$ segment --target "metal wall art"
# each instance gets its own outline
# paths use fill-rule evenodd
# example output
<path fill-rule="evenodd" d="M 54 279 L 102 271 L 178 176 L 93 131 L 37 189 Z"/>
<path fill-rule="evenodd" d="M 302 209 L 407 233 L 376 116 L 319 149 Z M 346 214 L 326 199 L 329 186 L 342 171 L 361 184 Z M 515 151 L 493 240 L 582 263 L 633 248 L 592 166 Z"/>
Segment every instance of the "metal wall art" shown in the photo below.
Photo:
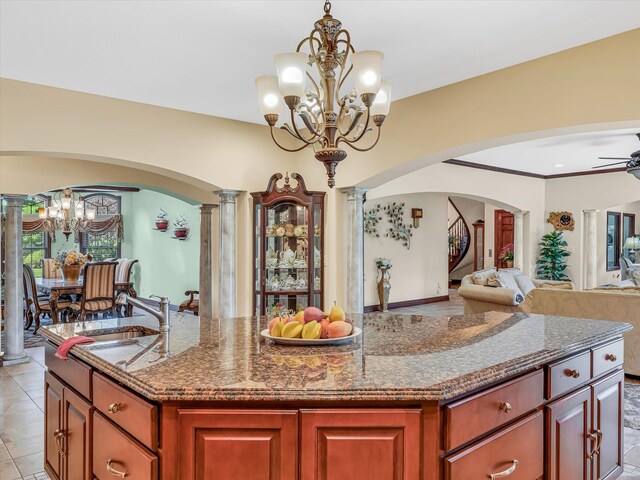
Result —
<path fill-rule="evenodd" d="M 566 230 L 573 231 L 575 224 L 574 218 L 572 213 L 567 211 L 561 212 L 550 212 L 547 222 L 554 226 L 555 230 L 560 231 Z"/>
<path fill-rule="evenodd" d="M 401 242 L 408 249 L 410 249 L 410 242 L 412 235 L 412 225 L 405 223 L 403 219 L 404 215 L 404 210 L 405 202 L 397 203 L 393 203 L 385 206 L 384 210 L 387 216 L 387 219 L 391 226 L 385 236 Z"/>
<path fill-rule="evenodd" d="M 380 235 L 377 229 L 378 224 L 382 219 L 381 215 L 380 217 L 381 205 L 377 204 L 373 208 L 369 210 L 365 210 L 364 219 L 364 229 L 366 233 L 379 239 Z"/>

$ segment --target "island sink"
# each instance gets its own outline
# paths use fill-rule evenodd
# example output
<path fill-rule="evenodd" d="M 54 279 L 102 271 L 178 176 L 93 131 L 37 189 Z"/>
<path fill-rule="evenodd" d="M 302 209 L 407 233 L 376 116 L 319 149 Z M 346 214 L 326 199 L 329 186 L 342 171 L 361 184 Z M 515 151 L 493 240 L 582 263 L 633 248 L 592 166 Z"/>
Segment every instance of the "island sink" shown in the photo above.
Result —
<path fill-rule="evenodd" d="M 161 332 L 139 325 L 133 325 L 121 327 L 100 329 L 94 330 L 87 330 L 79 332 L 76 334 L 93 338 L 98 342 L 101 342 L 130 339 L 155 335 L 157 335 Z"/>

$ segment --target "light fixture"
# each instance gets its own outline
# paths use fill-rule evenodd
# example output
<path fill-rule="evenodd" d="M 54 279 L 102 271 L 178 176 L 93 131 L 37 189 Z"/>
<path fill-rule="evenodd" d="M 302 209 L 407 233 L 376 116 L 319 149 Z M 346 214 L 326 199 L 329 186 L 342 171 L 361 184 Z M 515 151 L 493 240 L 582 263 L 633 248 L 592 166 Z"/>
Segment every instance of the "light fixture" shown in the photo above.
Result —
<path fill-rule="evenodd" d="M 413 220 L 413 224 L 414 228 L 418 228 L 420 219 L 423 218 L 423 210 L 420 208 L 412 208 L 411 211 L 411 216 Z"/>
<path fill-rule="evenodd" d="M 380 129 L 389 111 L 390 105 L 392 82 L 381 78 L 382 53 L 375 51 L 354 51 L 348 30 L 342 29 L 342 23 L 330 15 L 331 3 L 327 0 L 324 6 L 325 15 L 315 23 L 310 35 L 302 40 L 294 53 L 283 53 L 275 56 L 277 76 L 261 76 L 256 79 L 260 110 L 270 127 L 272 139 L 280 149 L 291 152 L 297 152 L 310 145 L 314 148 L 315 158 L 325 164 L 329 187 L 334 188 L 336 166 L 348 155 L 339 145 L 344 144 L 358 151 L 368 151 L 376 145 L 380 137 Z M 275 138 L 274 129 L 285 103 L 290 111 L 290 123 L 285 123 L 280 127 L 302 144 L 290 147 L 282 144 Z M 372 144 L 363 147 L 359 143 L 371 129 L 371 122 L 377 126 L 376 137 Z M 353 78 L 355 88 L 341 95 L 339 90 L 344 86 L 346 78 Z M 317 81 L 306 68 L 315 66 L 317 70 Z M 298 121 L 306 130 L 299 128 Z M 309 53 L 301 52 L 304 47 Z M 311 88 L 307 89 L 307 79 Z"/>
<path fill-rule="evenodd" d="M 629 250 L 630 259 L 634 264 L 636 260 L 636 251 L 640 249 L 640 237 L 636 236 L 631 236 L 626 239 L 623 248 L 625 250 Z"/>
<path fill-rule="evenodd" d="M 80 228 L 87 228 L 95 218 L 97 211 L 93 208 L 86 208 L 85 204 L 81 197 L 76 197 L 71 188 L 66 188 L 55 194 L 50 207 L 38 209 L 38 215 L 40 219 L 44 220 L 43 224 L 45 231 L 51 231 L 60 230 L 65 236 L 67 240 L 72 232 Z"/>
<path fill-rule="evenodd" d="M 564 167 L 564 164 L 555 164 L 554 166 L 555 168 L 559 168 Z"/>

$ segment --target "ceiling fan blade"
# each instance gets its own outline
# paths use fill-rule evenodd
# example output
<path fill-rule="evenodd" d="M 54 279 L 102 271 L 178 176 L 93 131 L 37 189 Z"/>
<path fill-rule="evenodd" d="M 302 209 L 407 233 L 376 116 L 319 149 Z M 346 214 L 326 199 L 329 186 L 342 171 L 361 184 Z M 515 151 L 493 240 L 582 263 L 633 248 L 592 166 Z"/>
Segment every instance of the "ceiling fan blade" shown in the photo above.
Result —
<path fill-rule="evenodd" d="M 598 157 L 598 159 L 609 160 L 624 160 L 629 161 L 632 159 L 629 157 Z"/>
<path fill-rule="evenodd" d="M 628 163 L 628 160 L 625 160 L 625 161 L 608 164 L 591 167 L 594 169 L 606 167 L 617 165 L 624 164 Z"/>

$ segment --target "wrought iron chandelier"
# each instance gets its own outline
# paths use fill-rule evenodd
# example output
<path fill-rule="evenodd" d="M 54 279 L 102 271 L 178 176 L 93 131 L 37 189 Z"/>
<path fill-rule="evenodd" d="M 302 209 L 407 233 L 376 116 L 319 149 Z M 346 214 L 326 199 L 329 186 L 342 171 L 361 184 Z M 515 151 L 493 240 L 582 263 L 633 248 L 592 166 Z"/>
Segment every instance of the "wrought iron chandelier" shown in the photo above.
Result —
<path fill-rule="evenodd" d="M 261 76 L 256 79 L 260 109 L 270 127 L 272 137 L 277 146 L 288 152 L 297 152 L 310 145 L 314 147 L 315 158 L 324 164 L 327 172 L 329 188 L 335 186 L 335 173 L 338 163 L 347 157 L 347 152 L 339 147 L 344 144 L 358 151 L 367 151 L 373 148 L 379 140 L 381 127 L 389 111 L 392 82 L 381 78 L 382 53 L 375 51 L 355 51 L 348 31 L 342 28 L 342 24 L 330 14 L 331 3 L 326 0 L 324 6 L 325 16 L 316 22 L 309 36 L 300 41 L 295 53 L 284 53 L 274 56 L 278 76 Z M 285 123 L 280 127 L 302 144 L 291 148 L 280 144 L 273 131 L 283 107 L 283 99 L 290 111 L 290 123 Z M 377 133 L 372 144 L 365 146 L 358 144 L 370 130 L 371 121 L 377 128 Z M 340 90 L 353 73 L 355 88 L 340 96 Z M 306 67 L 317 67 L 317 82 Z M 295 124 L 298 118 L 305 125 L 306 132 Z M 307 90 L 307 78 L 311 87 Z"/>
<path fill-rule="evenodd" d="M 88 228 L 96 216 L 96 208 L 86 208 L 83 200 L 81 196 L 76 197 L 71 188 L 65 188 L 61 192 L 57 192 L 52 199 L 52 205 L 46 208 L 42 208 L 38 209 L 38 214 L 40 219 L 44 220 L 43 228 L 47 231 L 62 231 L 67 240 L 74 231 Z"/>

